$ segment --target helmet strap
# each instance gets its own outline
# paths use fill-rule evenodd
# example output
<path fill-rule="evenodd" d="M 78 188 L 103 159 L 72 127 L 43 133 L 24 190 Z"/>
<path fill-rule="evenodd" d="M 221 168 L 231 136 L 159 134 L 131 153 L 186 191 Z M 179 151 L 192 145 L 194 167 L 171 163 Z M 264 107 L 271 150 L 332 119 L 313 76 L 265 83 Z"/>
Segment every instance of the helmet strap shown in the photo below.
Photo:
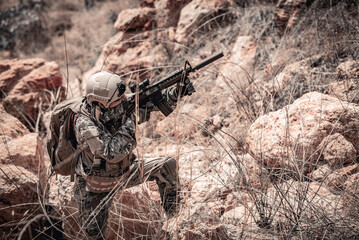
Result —
<path fill-rule="evenodd" d="M 94 107 L 95 111 L 94 113 L 95 115 L 94 116 L 97 121 L 99 122 L 100 120 L 100 115 L 102 114 L 102 110 L 101 109 L 97 104 L 95 108 Z"/>

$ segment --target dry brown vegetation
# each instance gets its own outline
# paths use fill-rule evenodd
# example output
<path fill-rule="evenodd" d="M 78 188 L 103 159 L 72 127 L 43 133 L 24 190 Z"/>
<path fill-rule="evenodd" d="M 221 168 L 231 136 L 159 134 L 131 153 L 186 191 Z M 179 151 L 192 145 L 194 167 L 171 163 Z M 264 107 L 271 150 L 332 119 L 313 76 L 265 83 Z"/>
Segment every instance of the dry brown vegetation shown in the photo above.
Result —
<path fill-rule="evenodd" d="M 168 220 L 160 206 L 155 184 L 147 183 L 134 189 L 124 191 L 117 195 L 112 206 L 107 239 L 359 239 L 359 233 L 357 148 L 351 162 L 346 156 L 342 165 L 328 165 L 326 148 L 337 139 L 329 137 L 340 132 L 356 149 L 358 124 L 349 110 L 356 112 L 359 74 L 340 70 L 339 65 L 352 59 L 358 67 L 359 51 L 359 7 L 357 1 L 312 1 L 303 1 L 300 13 L 291 27 L 274 22 L 280 1 L 245 1 L 233 4 L 203 17 L 196 27 L 188 35 L 185 43 L 171 42 L 162 37 L 155 40 L 164 47 L 168 58 L 165 65 L 151 66 L 144 69 L 131 69 L 122 75 L 125 79 L 136 78 L 143 80 L 141 74 L 155 80 L 183 66 L 186 59 L 194 64 L 201 60 L 201 56 L 208 56 L 222 49 L 226 57 L 193 76 L 197 93 L 184 99 L 177 107 L 174 113 L 165 119 L 160 113 L 153 113 L 150 121 L 139 126 L 136 154 L 138 158 L 171 155 L 180 161 L 179 176 L 183 184 L 181 209 L 177 217 Z M 28 57 L 41 56 L 47 60 L 56 60 L 61 67 L 64 76 L 70 83 L 82 79 L 83 73 L 94 65 L 105 44 L 115 32 L 112 26 L 120 9 L 139 7 L 139 2 L 111 1 L 96 2 L 93 8 L 86 10 L 81 1 L 53 2 L 44 8 L 49 12 L 47 18 L 56 19 L 47 25 L 52 34 L 47 45 L 30 53 L 16 47 L 11 54 L 18 57 Z M 247 134 L 252 125 L 276 111 L 290 111 L 290 105 L 307 93 L 316 92 L 337 97 L 343 105 L 343 111 L 332 122 L 325 137 L 330 136 L 311 152 L 306 148 L 301 152 L 303 159 L 298 152 L 304 138 L 300 135 L 292 137 L 289 130 L 284 138 L 290 145 L 278 145 L 278 150 L 292 153 L 279 161 L 294 162 L 294 166 L 271 163 L 266 156 L 267 148 L 258 154 L 252 152 L 248 145 Z M 51 179 L 47 182 L 53 189 L 45 193 L 37 191 L 40 200 L 32 205 L 37 209 L 21 221 L 1 224 L 1 237 L 5 239 L 58 239 L 61 234 L 69 239 L 81 239 L 81 231 L 76 217 L 77 209 L 70 194 L 71 190 L 68 179 L 60 176 L 58 180 Z M 233 49 L 238 42 L 238 36 L 251 37 L 242 39 L 244 48 L 253 49 L 255 54 L 242 62 L 235 62 Z M 144 32 L 134 33 L 132 37 L 115 43 L 115 47 L 104 47 L 109 51 L 121 44 L 135 45 L 148 41 Z M 164 29 L 154 28 L 145 33 L 161 35 Z M 283 132 L 291 127 L 289 113 Z M 345 80 L 343 92 L 337 84 Z M 77 90 L 73 90 L 73 95 L 80 94 L 80 83 Z M 311 116 L 303 111 L 297 115 Z M 251 62 L 250 67 L 243 67 L 246 62 Z M 263 136 L 259 134 L 252 138 L 259 139 Z M 262 135 L 266 134 L 263 126 Z M 351 126 L 341 126 L 347 123 Z"/>

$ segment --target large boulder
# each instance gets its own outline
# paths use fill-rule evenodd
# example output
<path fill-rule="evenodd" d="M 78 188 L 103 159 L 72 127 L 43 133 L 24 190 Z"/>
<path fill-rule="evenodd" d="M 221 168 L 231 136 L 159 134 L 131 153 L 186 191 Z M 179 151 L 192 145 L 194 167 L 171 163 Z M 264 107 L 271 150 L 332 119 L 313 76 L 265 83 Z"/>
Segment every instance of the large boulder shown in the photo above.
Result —
<path fill-rule="evenodd" d="M 6 140 L 18 137 L 30 133 L 30 131 L 26 128 L 24 126 L 19 120 L 6 112 L 2 104 L 0 104 L 0 125 L 1 127 L 0 132 L 1 130 L 0 135 L 2 135 L 3 140 Z"/>
<path fill-rule="evenodd" d="M 11 164 L 23 167 L 32 172 L 36 174 L 43 171 L 45 166 L 44 153 L 41 139 L 40 138 L 37 133 L 30 133 L 23 136 L 9 140 L 0 142 L 0 156 L 3 164 Z"/>
<path fill-rule="evenodd" d="M 182 8 L 179 20 L 177 25 L 176 36 L 176 40 L 180 43 L 188 43 L 192 36 L 201 31 L 208 26 L 212 26 L 211 23 L 211 19 L 215 19 L 217 16 L 222 14 L 227 11 L 229 7 L 233 2 L 229 0 L 225 0 L 221 1 L 213 0 L 208 1 L 206 0 L 194 0 Z"/>
<path fill-rule="evenodd" d="M 126 34 L 122 32 L 119 32 L 109 40 L 106 44 L 94 67 L 84 74 L 84 79 L 82 89 L 85 89 L 85 85 L 90 76 L 99 71 L 108 71 L 116 73 L 123 76 L 123 79 L 127 81 L 131 79 L 131 81 L 142 81 L 153 76 L 159 70 L 158 66 L 163 66 L 168 61 L 169 57 L 164 43 L 155 44 L 153 41 L 153 33 L 147 32 L 134 36 L 131 38 Z M 171 35 L 165 33 L 164 37 Z M 171 32 L 171 30 L 165 30 L 165 32 Z"/>
<path fill-rule="evenodd" d="M 120 12 L 115 23 L 114 27 L 119 31 L 124 31 L 143 30 L 141 29 L 147 30 L 151 28 L 152 28 L 155 23 L 155 16 L 156 12 L 154 8 L 145 7 L 143 8 L 127 9 Z"/>
<path fill-rule="evenodd" d="M 343 79 L 340 81 L 333 82 L 328 85 L 328 94 L 332 96 L 336 97 L 344 101 L 352 102 L 358 104 L 359 102 L 358 86 L 359 82 L 359 63 L 352 59 L 350 59 L 338 65 L 336 72 L 339 79 Z"/>
<path fill-rule="evenodd" d="M 292 49 L 288 49 L 287 51 L 281 51 L 278 55 L 274 57 L 273 64 L 267 65 L 262 76 L 258 78 L 243 91 L 242 105 L 248 105 L 247 110 L 248 111 L 257 117 L 262 114 L 280 109 L 291 101 L 300 97 L 304 94 L 310 91 L 324 91 L 326 86 L 332 79 L 323 73 L 324 56 L 319 55 L 315 55 L 305 59 L 291 63 L 298 56 L 298 52 Z M 290 94 L 291 98 L 287 98 Z"/>
<path fill-rule="evenodd" d="M 173 27 L 177 26 L 182 8 L 192 0 L 157 0 L 153 3 L 157 11 L 156 22 L 157 20 L 157 25 L 159 28 L 168 27 Z"/>
<path fill-rule="evenodd" d="M 353 59 L 348 59 L 348 60 L 339 64 L 336 71 L 339 77 L 339 78 L 350 79 L 358 79 L 359 77 L 359 62 Z"/>
<path fill-rule="evenodd" d="M 358 117 L 359 105 L 341 101 L 336 98 L 316 92 L 311 92 L 298 99 L 292 104 L 281 109 L 258 118 L 252 125 L 248 131 L 248 135 L 245 145 L 247 150 L 258 160 L 270 168 L 287 168 L 291 170 L 307 172 L 313 169 L 313 163 L 316 163 L 321 157 L 319 145 L 325 137 L 335 133 L 339 133 L 349 142 L 353 145 L 357 152 L 359 148 L 359 137 L 357 133 L 359 122 Z"/>
<path fill-rule="evenodd" d="M 13 221 L 18 222 L 21 220 L 31 219 L 33 217 L 32 215 L 37 208 L 36 206 L 38 203 L 39 198 L 38 193 L 38 184 L 39 180 L 36 174 L 20 166 L 16 166 L 12 164 L 0 164 L 0 182 L 1 186 L 0 191 L 0 220 L 1 224 L 8 223 Z"/>
<path fill-rule="evenodd" d="M 341 134 L 337 133 L 330 135 L 324 139 L 323 140 L 319 146 L 318 146 L 322 153 L 323 157 L 323 159 L 332 167 L 338 166 L 342 166 L 345 164 L 356 162 L 357 153 L 355 148 L 354 148 L 353 144 L 346 140 Z"/>
<path fill-rule="evenodd" d="M 343 190 L 344 186 L 347 189 L 350 182 L 350 179 L 353 179 L 353 176 L 357 175 L 358 169 L 359 171 L 359 167 L 358 163 L 356 163 L 351 165 L 335 169 L 330 166 L 329 164 L 325 164 L 317 167 L 317 169 L 310 173 L 309 177 L 314 181 L 321 182 L 329 188 L 335 190 L 333 191 Z M 354 181 L 350 183 L 354 186 L 358 184 Z"/>
<path fill-rule="evenodd" d="M 346 167 L 344 167 L 336 171 L 333 171 L 324 177 L 323 182 L 324 184 L 333 189 L 337 191 L 343 189 L 344 186 L 347 179 L 350 179 L 352 175 L 354 175 L 358 172 L 359 168 L 359 166 L 358 164 L 354 164 Z"/>
<path fill-rule="evenodd" d="M 233 89 L 229 89 L 226 91 L 234 89 L 237 90 L 242 90 L 236 88 L 245 88 L 248 84 L 252 82 L 252 77 L 254 69 L 255 60 L 255 56 L 257 48 L 254 38 L 251 36 L 238 36 L 236 40 L 232 50 L 232 54 L 228 62 L 223 66 L 221 70 L 222 76 L 217 79 L 216 85 L 225 89 L 228 85 Z"/>
<path fill-rule="evenodd" d="M 41 112 L 47 110 L 55 101 L 60 100 L 64 92 L 62 86 L 62 77 L 59 66 L 54 62 L 47 62 L 41 59 L 13 59 L 9 60 L 0 60 L 0 85 L 2 92 L 2 96 L 4 99 L 4 107 L 8 112 L 22 121 L 29 129 L 34 129 L 39 121 L 39 114 L 41 117 Z"/>
<path fill-rule="evenodd" d="M 8 223 L 13 221 L 18 222 L 20 226 L 29 220 L 34 217 L 33 213 L 39 209 L 36 205 L 39 204 L 39 199 L 42 199 L 45 195 L 47 175 L 47 165 L 44 159 L 44 153 L 41 139 L 37 133 L 30 133 L 28 129 L 16 118 L 8 114 L 0 103 L 0 157 L 1 161 L 0 168 L 0 182 L 1 186 L 0 195 L 0 223 Z M 0 231 L 10 232 L 5 225 L 1 227 Z"/>
<path fill-rule="evenodd" d="M 342 101 L 351 102 L 358 104 L 359 102 L 359 96 L 358 91 L 359 83 L 358 79 L 347 79 L 345 80 L 340 81 L 336 82 L 333 82 L 328 85 L 328 94 L 334 97 L 336 97 L 342 100 Z"/>
<path fill-rule="evenodd" d="M 0 61 L 0 88 L 5 92 L 9 92 L 16 83 L 24 76 L 25 76 L 35 69 L 39 67 L 44 65 L 45 61 L 42 59 L 36 58 L 38 59 L 8 60 L 4 60 Z"/>
<path fill-rule="evenodd" d="M 2 164 L 10 164 L 21 167 L 26 168 L 27 170 L 32 172 L 36 175 L 40 173 L 42 175 L 43 170 L 45 170 L 47 165 L 44 158 L 44 152 L 41 139 L 37 133 L 30 133 L 28 129 L 17 119 L 7 113 L 4 109 L 0 103 L 0 135 L 1 139 L 0 144 L 0 157 L 2 160 Z"/>
<path fill-rule="evenodd" d="M 237 159 L 239 165 L 241 169 L 241 170 L 238 175 L 240 179 L 242 184 L 245 184 L 245 187 L 249 190 L 255 189 L 254 191 L 256 191 L 256 189 L 266 189 L 270 186 L 271 186 L 271 182 L 269 176 L 268 171 L 253 158 L 250 154 L 245 154 L 247 155 L 238 156 Z"/>
<path fill-rule="evenodd" d="M 181 10 L 190 0 L 156 0 L 158 1 L 151 0 L 141 1 L 141 8 L 126 9 L 120 12 L 115 23 L 114 27 L 119 31 L 123 31 L 127 32 L 134 31 L 139 32 L 145 30 L 150 30 L 154 27 L 162 28 L 175 27 L 177 24 Z"/>

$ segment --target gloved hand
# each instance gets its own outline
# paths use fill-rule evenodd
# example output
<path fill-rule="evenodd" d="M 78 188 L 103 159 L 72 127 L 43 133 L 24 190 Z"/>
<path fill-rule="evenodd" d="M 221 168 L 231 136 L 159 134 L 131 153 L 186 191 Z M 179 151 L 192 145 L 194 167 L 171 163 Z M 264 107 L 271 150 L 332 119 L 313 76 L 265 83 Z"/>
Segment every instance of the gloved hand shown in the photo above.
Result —
<path fill-rule="evenodd" d="M 177 85 L 177 93 L 180 93 L 181 97 L 189 95 L 192 95 L 192 93 L 196 92 L 196 91 L 192 83 L 189 78 L 187 78 L 182 82 L 178 84 Z"/>
<path fill-rule="evenodd" d="M 149 120 L 150 116 L 150 114 L 153 110 L 154 108 L 154 104 L 151 102 L 146 102 L 148 103 L 139 106 L 139 117 L 138 124 L 140 124 L 144 122 Z"/>

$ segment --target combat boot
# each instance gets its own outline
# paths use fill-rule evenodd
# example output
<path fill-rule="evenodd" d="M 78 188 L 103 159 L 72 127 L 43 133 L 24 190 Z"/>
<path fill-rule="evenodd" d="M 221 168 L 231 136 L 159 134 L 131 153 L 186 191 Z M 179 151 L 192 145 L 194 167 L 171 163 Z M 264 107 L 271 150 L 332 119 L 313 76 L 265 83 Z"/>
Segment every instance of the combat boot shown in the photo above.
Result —
<path fill-rule="evenodd" d="M 180 196 L 179 191 L 176 191 L 176 189 L 168 189 L 162 193 L 160 191 L 161 195 L 161 202 L 164 209 L 166 213 L 167 217 L 171 217 L 176 215 L 179 208 L 179 207 L 181 200 Z"/>

